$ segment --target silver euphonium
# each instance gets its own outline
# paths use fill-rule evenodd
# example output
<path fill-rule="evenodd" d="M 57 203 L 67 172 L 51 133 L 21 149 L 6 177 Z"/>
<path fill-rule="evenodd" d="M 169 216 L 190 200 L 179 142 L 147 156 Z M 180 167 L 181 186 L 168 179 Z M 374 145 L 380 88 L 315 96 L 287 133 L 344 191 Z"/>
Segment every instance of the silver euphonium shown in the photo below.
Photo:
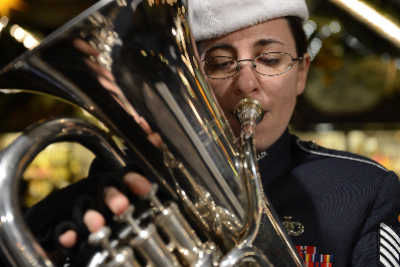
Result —
<path fill-rule="evenodd" d="M 262 189 L 257 167 L 253 137 L 255 126 L 264 113 L 255 100 L 247 99 L 240 102 L 236 113 L 242 125 L 240 140 L 236 142 L 229 125 L 199 69 L 195 47 L 186 20 L 187 4 L 179 0 L 102 0 L 49 36 L 40 46 L 18 58 L 0 72 L 0 88 L 3 93 L 26 91 L 49 94 L 77 105 L 96 117 L 122 141 L 117 147 L 102 130 L 79 120 L 64 118 L 43 123 L 29 128 L 13 143 L 0 153 L 0 228 L 1 248 L 12 266 L 54 266 L 24 223 L 18 203 L 18 190 L 19 178 L 32 159 L 48 144 L 65 140 L 79 142 L 118 167 L 124 166 L 132 155 L 148 177 L 152 177 L 171 194 L 172 203 L 163 203 L 157 198 L 156 185 L 146 197 L 153 207 L 139 217 L 132 215 L 135 203 L 123 214 L 117 218 L 124 227 L 115 240 L 109 238 L 111 229 L 106 227 L 89 237 L 89 242 L 102 245 L 103 250 L 94 255 L 89 266 L 302 266 L 301 260 L 287 237 Z M 152 220 L 143 225 L 143 218 Z"/>

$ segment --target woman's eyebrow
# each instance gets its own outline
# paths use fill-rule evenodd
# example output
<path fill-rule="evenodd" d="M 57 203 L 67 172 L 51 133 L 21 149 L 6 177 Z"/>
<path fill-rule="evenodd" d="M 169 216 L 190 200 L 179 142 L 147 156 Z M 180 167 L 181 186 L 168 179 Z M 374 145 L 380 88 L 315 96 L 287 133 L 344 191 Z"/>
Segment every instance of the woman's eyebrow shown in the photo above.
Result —
<path fill-rule="evenodd" d="M 219 49 L 223 50 L 234 51 L 234 49 L 232 45 L 221 43 L 223 44 L 217 44 L 207 49 L 204 54 L 206 54 L 214 51 Z"/>
<path fill-rule="evenodd" d="M 284 45 L 284 43 L 278 40 L 274 39 L 261 39 L 259 40 L 252 46 L 257 47 L 261 47 L 266 46 L 272 44 L 277 44 Z"/>

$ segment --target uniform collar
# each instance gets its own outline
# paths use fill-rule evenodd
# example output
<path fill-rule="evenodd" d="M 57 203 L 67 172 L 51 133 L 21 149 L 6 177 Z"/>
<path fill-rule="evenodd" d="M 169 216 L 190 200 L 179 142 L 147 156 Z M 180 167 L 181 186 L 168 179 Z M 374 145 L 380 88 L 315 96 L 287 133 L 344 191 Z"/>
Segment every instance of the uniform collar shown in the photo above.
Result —
<path fill-rule="evenodd" d="M 286 174 L 289 170 L 292 162 L 291 149 L 291 141 L 292 137 L 288 130 L 286 129 L 279 139 L 266 150 L 266 156 L 258 161 L 259 167 L 260 172 L 264 188 L 277 178 L 281 176 Z M 260 155 L 264 152 L 261 152 Z"/>

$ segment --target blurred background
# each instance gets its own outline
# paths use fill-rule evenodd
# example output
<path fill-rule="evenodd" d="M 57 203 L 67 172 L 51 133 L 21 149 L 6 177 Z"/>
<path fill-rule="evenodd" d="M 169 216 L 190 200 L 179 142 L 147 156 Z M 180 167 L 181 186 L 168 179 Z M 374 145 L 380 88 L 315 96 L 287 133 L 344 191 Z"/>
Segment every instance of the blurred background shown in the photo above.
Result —
<path fill-rule="evenodd" d="M 313 60 L 308 86 L 304 94 L 300 99 L 291 127 L 298 135 L 328 147 L 356 152 L 372 158 L 400 175 L 400 0 L 308 0 L 312 16 L 304 26 L 310 42 L 309 51 Z M 0 0 L 0 69 L 23 52 L 34 48 L 50 33 L 79 13 L 96 2 L 95 0 Z M 49 146 L 31 165 L 24 175 L 25 181 L 25 205 L 30 206 L 54 189 L 63 187 L 76 180 L 86 176 L 88 167 L 93 157 L 88 151 L 76 144 L 62 143 Z M 86 116 L 82 110 L 49 97 L 26 94 L 6 95 L 0 94 L 0 148 L 4 147 L 29 125 L 39 120 L 63 116 Z"/>

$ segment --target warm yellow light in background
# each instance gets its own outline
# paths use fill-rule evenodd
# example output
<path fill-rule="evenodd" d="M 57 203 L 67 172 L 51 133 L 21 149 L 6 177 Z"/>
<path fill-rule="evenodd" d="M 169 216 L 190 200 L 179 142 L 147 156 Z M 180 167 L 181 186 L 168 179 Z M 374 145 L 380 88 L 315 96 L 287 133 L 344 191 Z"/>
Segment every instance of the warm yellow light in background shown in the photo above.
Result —
<path fill-rule="evenodd" d="M 40 41 L 36 38 L 30 33 L 18 25 L 16 24 L 15 24 L 10 27 L 10 35 L 14 38 L 19 42 L 23 43 L 23 44 L 26 48 L 31 50 L 40 44 Z"/>
<path fill-rule="evenodd" d="M 7 25 L 9 21 L 8 17 L 4 16 L 0 18 L 0 34 Z"/>
<path fill-rule="evenodd" d="M 26 4 L 21 0 L 0 0 L 0 16 L 7 16 L 10 14 L 10 10 L 14 9 L 17 10 L 23 10 L 26 6 Z"/>
<path fill-rule="evenodd" d="M 25 30 L 23 29 L 19 26 L 15 24 L 10 28 L 10 32 L 11 36 L 12 36 L 19 42 L 23 41 L 24 38 L 26 34 Z"/>
<path fill-rule="evenodd" d="M 29 49 L 32 49 L 39 45 L 39 41 L 31 35 L 27 35 L 24 39 L 23 42 L 24 46 Z"/>
<path fill-rule="evenodd" d="M 392 42 L 400 48 L 400 27 L 395 23 L 378 12 L 373 8 L 361 1 L 357 0 L 330 0 L 330 1 L 346 10 L 353 15 L 363 22 L 367 24 L 380 34 Z"/>

